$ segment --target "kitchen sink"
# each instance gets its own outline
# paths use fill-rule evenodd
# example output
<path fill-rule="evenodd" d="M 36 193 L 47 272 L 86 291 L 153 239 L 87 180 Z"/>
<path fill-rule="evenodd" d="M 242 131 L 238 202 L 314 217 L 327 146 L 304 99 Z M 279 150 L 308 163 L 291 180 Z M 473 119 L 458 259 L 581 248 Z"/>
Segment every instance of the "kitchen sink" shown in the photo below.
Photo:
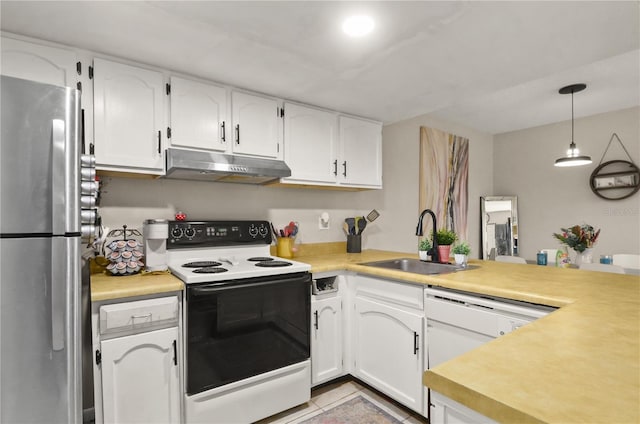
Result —
<path fill-rule="evenodd" d="M 418 259 L 408 258 L 403 258 L 399 259 L 362 263 L 361 265 L 395 270 L 418 274 L 422 274 L 429 275 L 450 273 L 467 269 L 469 269 L 469 265 L 465 268 L 458 265 L 429 262 L 422 261 Z"/>

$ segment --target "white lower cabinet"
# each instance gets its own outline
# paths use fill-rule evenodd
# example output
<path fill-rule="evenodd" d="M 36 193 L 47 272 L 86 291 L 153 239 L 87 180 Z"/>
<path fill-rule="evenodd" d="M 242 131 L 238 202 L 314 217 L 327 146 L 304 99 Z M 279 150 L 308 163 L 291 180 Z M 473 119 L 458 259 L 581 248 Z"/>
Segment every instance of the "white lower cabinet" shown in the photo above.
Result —
<path fill-rule="evenodd" d="M 111 339 L 101 342 L 103 415 L 105 423 L 149 422 L 158 423 L 180 423 L 180 391 L 177 355 L 178 327 L 172 327 L 144 333 Z"/>
<path fill-rule="evenodd" d="M 176 295 L 125 301 L 121 300 L 106 301 L 92 304 L 92 340 L 94 355 L 93 374 L 94 378 L 95 424 L 110 423 L 180 423 L 182 415 L 181 359 L 180 324 L 180 299 Z"/>
<path fill-rule="evenodd" d="M 343 374 L 343 338 L 342 301 L 341 297 L 335 295 L 324 298 L 318 298 L 313 295 L 311 307 L 312 312 L 311 323 L 312 386 L 328 381 Z"/>
<path fill-rule="evenodd" d="M 359 276 L 358 285 L 371 283 L 371 290 L 361 291 L 357 286 L 354 301 L 353 332 L 353 357 L 354 361 L 353 374 L 364 381 L 397 401 L 419 413 L 423 411 L 423 394 L 422 375 L 424 366 L 422 349 L 424 312 L 419 309 L 414 309 L 409 306 L 414 301 L 419 304 L 419 294 L 423 290 L 417 286 L 408 288 L 409 285 Z M 383 297 L 388 289 L 388 298 Z M 396 287 L 401 290 L 395 292 Z M 412 293 L 415 288 L 417 293 Z"/>
<path fill-rule="evenodd" d="M 451 399 L 431 390 L 430 399 L 430 411 L 429 422 L 432 424 L 497 424 L 497 422 L 459 403 Z"/>

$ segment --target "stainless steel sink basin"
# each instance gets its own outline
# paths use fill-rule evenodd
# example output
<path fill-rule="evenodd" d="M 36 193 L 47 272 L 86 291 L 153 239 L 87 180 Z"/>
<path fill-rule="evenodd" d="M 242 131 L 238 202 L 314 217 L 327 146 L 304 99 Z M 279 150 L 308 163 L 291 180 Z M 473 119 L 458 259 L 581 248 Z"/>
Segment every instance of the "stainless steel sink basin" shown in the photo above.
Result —
<path fill-rule="evenodd" d="M 467 269 L 457 265 L 437 263 L 433 262 L 426 262 L 411 258 L 403 258 L 399 259 L 362 263 L 361 265 L 402 271 L 412 273 L 429 275 L 450 273 Z"/>

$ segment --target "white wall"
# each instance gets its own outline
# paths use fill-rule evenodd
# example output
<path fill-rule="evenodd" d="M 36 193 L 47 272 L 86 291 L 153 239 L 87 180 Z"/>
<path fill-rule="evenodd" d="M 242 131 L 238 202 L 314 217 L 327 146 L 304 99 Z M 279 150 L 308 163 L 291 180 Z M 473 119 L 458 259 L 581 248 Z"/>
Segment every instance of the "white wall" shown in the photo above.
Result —
<path fill-rule="evenodd" d="M 108 178 L 104 180 L 100 213 L 106 226 L 112 228 L 124 225 L 141 228 L 144 220 L 150 218 L 171 219 L 179 209 L 186 213 L 189 219 L 266 219 L 281 227 L 291 220 L 301 223 L 300 242 L 310 243 L 347 240 L 341 228 L 345 217 L 366 214 L 375 207 L 382 215 L 367 227 L 363 235 L 363 247 L 410 252 L 417 250 L 416 226 L 418 217 L 418 175 L 419 127 L 424 124 L 470 138 L 469 237 L 475 257 L 479 251 L 479 195 L 491 194 L 492 170 L 491 136 L 422 116 L 384 127 L 383 132 L 383 190 L 355 192 L 257 186 L 237 184 L 171 180 L 150 180 L 127 178 Z M 318 230 L 318 217 L 325 211 L 330 213 L 330 230 Z"/>
<path fill-rule="evenodd" d="M 552 233 L 559 232 L 561 227 L 587 223 L 602 230 L 599 240 L 594 249 L 594 260 L 601 254 L 626 253 L 640 253 L 640 192 L 627 199 L 617 201 L 605 200 L 593 194 L 589 186 L 590 175 L 597 166 L 613 132 L 618 134 L 636 164 L 640 166 L 640 108 L 632 108 L 619 111 L 596 115 L 576 120 L 574 140 L 582 153 L 592 156 L 593 164 L 581 167 L 559 168 L 553 166 L 555 160 L 565 154 L 571 139 L 571 122 L 567 121 L 498 135 L 494 136 L 494 195 L 518 195 L 519 212 L 519 244 L 521 256 L 533 260 L 538 249 L 558 247 L 558 242 L 552 237 Z M 618 143 L 614 141 L 604 161 L 616 159 L 629 160 Z"/>
<path fill-rule="evenodd" d="M 492 135 L 478 132 L 468 128 L 433 118 L 428 115 L 423 115 L 411 119 L 388 125 L 383 128 L 383 168 L 384 190 L 377 194 L 380 199 L 376 203 L 383 205 L 379 210 L 383 216 L 373 223 L 380 221 L 380 230 L 367 238 L 367 247 L 383 249 L 391 247 L 403 251 L 416 251 L 418 240 L 415 234 L 419 213 L 418 195 L 420 126 L 432 127 L 464 137 L 469 138 L 469 185 L 468 238 L 472 250 L 471 257 L 478 257 L 480 249 L 479 208 L 479 196 L 492 194 L 492 159 Z M 431 230 L 430 220 L 425 220 L 424 229 L 425 234 L 429 234 Z"/>

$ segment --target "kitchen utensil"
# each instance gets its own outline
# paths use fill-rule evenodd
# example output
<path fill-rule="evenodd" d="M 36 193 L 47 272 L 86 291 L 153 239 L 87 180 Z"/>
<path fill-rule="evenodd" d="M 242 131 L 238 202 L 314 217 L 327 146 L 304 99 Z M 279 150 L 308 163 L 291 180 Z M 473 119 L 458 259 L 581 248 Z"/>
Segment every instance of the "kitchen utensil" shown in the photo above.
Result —
<path fill-rule="evenodd" d="M 345 221 L 347 223 L 348 227 L 348 234 L 350 235 L 354 235 L 355 233 L 355 219 L 353 218 L 346 218 Z"/>
<path fill-rule="evenodd" d="M 377 210 L 373 209 L 366 217 L 366 219 L 370 222 L 372 222 L 380 216 L 380 215 Z"/>
<path fill-rule="evenodd" d="M 364 217 L 360 217 L 360 219 L 361 220 L 357 221 L 357 234 L 362 234 L 362 233 L 366 227 L 367 223 L 367 222 Z"/>
<path fill-rule="evenodd" d="M 345 234 L 349 235 L 349 227 L 346 221 L 345 223 L 344 221 L 343 225 L 343 229 L 345 233 Z"/>
<path fill-rule="evenodd" d="M 354 234 L 357 235 L 359 234 L 358 229 L 359 231 L 359 225 L 360 217 L 355 217 L 354 220 Z"/>
<path fill-rule="evenodd" d="M 275 228 L 275 227 L 272 222 L 270 223 L 272 232 L 273 232 L 274 240 L 278 238 L 278 233 Z"/>

